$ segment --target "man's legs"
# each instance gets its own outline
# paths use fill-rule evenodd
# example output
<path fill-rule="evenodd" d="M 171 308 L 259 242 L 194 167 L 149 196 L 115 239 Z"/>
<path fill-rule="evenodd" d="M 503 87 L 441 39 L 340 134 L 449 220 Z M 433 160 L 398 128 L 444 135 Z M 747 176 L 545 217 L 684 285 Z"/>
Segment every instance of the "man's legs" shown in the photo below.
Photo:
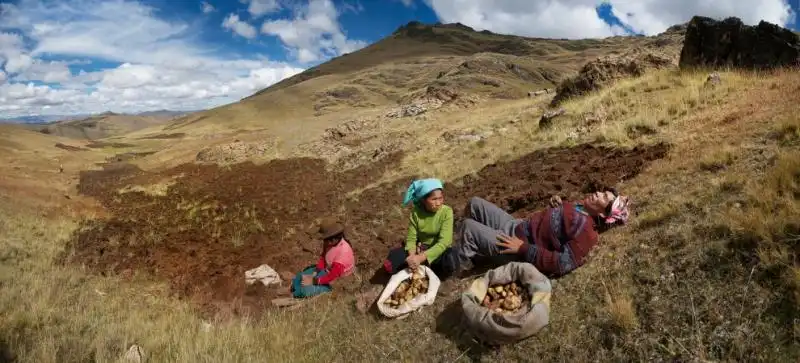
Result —
<path fill-rule="evenodd" d="M 466 269 L 468 260 L 470 262 L 476 257 L 486 258 L 490 260 L 494 263 L 501 264 L 518 260 L 518 256 L 511 254 L 502 254 L 497 244 L 498 241 L 497 236 L 501 233 L 508 234 L 514 232 L 510 230 L 498 230 L 472 219 L 465 219 L 462 223 L 459 243 L 455 247 L 457 250 L 457 256 L 460 269 Z M 513 227 L 513 222 L 508 224 Z"/>
<path fill-rule="evenodd" d="M 514 217 L 495 205 L 479 197 L 472 197 L 469 201 L 464 211 L 465 217 L 496 230 L 502 231 L 504 233 L 509 234 L 513 232 Z"/>

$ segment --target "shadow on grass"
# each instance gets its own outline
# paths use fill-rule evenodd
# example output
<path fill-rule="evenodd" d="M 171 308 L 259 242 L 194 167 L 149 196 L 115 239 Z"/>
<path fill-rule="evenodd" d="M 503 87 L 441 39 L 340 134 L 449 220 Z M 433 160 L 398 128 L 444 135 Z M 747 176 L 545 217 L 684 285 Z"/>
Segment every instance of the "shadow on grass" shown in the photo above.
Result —
<path fill-rule="evenodd" d="M 14 353 L 12 352 L 10 348 L 4 341 L 0 341 L 0 363 L 9 363 L 16 362 L 16 358 Z"/>
<path fill-rule="evenodd" d="M 483 356 L 491 351 L 491 348 L 478 342 L 469 332 L 463 319 L 464 315 L 461 305 L 461 300 L 459 299 L 449 303 L 446 307 L 436 318 L 436 332 L 443 335 L 456 344 L 459 350 L 473 361 L 480 361 Z"/>

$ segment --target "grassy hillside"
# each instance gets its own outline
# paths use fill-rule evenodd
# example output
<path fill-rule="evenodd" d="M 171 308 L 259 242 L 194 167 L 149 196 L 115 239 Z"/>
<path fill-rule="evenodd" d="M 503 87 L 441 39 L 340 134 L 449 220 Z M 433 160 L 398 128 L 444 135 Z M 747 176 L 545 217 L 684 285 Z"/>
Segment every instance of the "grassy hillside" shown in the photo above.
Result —
<path fill-rule="evenodd" d="M 468 360 L 507 361 L 536 357 L 544 361 L 623 360 L 719 360 L 796 361 L 799 357 L 796 328 L 787 319 L 797 314 L 797 265 L 793 262 L 798 204 L 795 198 L 800 120 L 796 117 L 796 94 L 781 90 L 800 88 L 800 78 L 795 71 L 774 74 L 722 73 L 724 87 L 711 90 L 703 88 L 704 74 L 663 71 L 632 80 L 565 105 L 571 114 L 602 109 L 607 115 L 603 122 L 578 139 L 617 145 L 666 141 L 675 146 L 667 158 L 653 164 L 623 187 L 637 203 L 633 225 L 606 233 L 589 263 L 569 276 L 556 280 L 550 327 L 529 341 L 495 350 L 481 347 L 459 332 L 456 295 L 441 295 L 435 306 L 400 322 L 383 321 L 352 311 L 353 298 L 342 294 L 293 312 L 268 312 L 265 321 L 232 320 L 224 308 L 215 316 L 200 318 L 189 303 L 168 297 L 165 287 L 143 276 L 128 278 L 88 275 L 75 266 L 51 264 L 76 226 L 70 215 L 42 216 L 22 203 L 2 203 L 4 260 L 2 343 L 21 361 L 115 360 L 131 343 L 139 343 L 156 361 L 249 360 L 269 356 L 278 361 L 310 361 L 318 354 L 330 355 L 334 361 Z M 550 145 L 575 143 L 570 132 L 580 127 L 581 119 L 571 119 L 552 130 L 536 131 L 531 125 L 521 126 L 521 131 L 451 148 L 442 158 L 428 159 L 428 170 L 454 176 L 499 158 L 508 159 Z M 41 169 L 20 164 L 21 170 L 43 179 Z M 445 162 L 450 156 L 475 162 L 469 165 Z M 74 203 L 63 199 L 50 206 Z"/>
<path fill-rule="evenodd" d="M 338 57 L 256 93 L 237 103 L 181 117 L 168 125 L 149 128 L 134 134 L 135 136 L 183 133 L 182 143 L 157 146 L 160 151 L 138 164 L 146 169 L 193 161 L 198 150 L 211 145 L 224 145 L 244 135 L 274 140 L 272 155 L 296 155 L 297 148 L 322 136 L 326 129 L 352 120 L 363 119 L 376 120 L 396 108 L 429 101 L 462 108 L 486 102 L 528 100 L 528 92 L 554 88 L 563 78 L 573 75 L 588 61 L 598 57 L 620 55 L 633 50 L 651 49 L 669 55 L 676 60 L 682 44 L 682 29 L 676 28 L 655 37 L 615 37 L 593 40 L 566 40 L 529 38 L 474 31 L 459 25 L 427 25 L 412 23 L 400 28 L 391 35 L 356 52 Z"/>
<path fill-rule="evenodd" d="M 565 112 L 544 129 L 538 122 L 554 95 L 528 96 L 519 92 L 548 84 L 551 70 L 563 77 L 596 56 L 642 47 L 670 53 L 674 35 L 583 41 L 542 40 L 473 32 L 459 25 L 426 27 L 412 23 L 381 43 L 323 65 L 309 75 L 284 82 L 236 104 L 185 117 L 167 126 L 156 126 L 93 142 L 72 140 L 0 124 L 0 344 L 0 361 L 38 362 L 117 361 L 132 344 L 141 345 L 150 361 L 318 361 L 320 355 L 331 361 L 739 361 L 792 362 L 800 361 L 800 269 L 798 265 L 800 145 L 800 71 L 787 69 L 773 72 L 720 71 L 720 85 L 705 85 L 707 72 L 665 68 L 615 82 L 594 92 L 562 102 Z M 356 293 L 376 287 L 371 278 L 387 249 L 402 240 L 408 211 L 398 206 L 404 188 L 413 176 L 434 176 L 447 180 L 446 202 L 459 209 L 468 196 L 479 195 L 520 214 L 540 208 L 553 193 L 574 198 L 596 183 L 613 183 L 633 199 L 631 225 L 605 232 L 586 265 L 555 280 L 549 326 L 527 341 L 496 348 L 482 346 L 464 330 L 458 300 L 471 278 L 447 282 L 433 305 L 398 322 L 355 310 Z M 295 270 L 316 260 L 318 242 L 312 239 L 317 220 L 327 213 L 347 219 L 359 259 L 358 272 L 333 293 L 291 312 L 265 308 L 277 290 L 244 285 L 242 272 L 265 262 L 280 270 Z M 450 100 L 415 116 L 386 115 L 422 100 Z M 223 165 L 185 164 L 200 154 Z M 414 56 L 405 59 L 392 44 L 403 41 Z M 547 50 L 547 55 L 536 56 L 534 43 Z"/>

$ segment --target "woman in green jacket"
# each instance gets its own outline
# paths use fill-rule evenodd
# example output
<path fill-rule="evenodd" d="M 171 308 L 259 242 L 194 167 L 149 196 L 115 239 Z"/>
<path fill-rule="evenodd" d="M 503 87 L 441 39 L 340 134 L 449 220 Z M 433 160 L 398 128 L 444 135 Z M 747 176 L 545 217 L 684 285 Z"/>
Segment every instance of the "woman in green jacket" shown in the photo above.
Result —
<path fill-rule="evenodd" d="M 432 268 L 437 275 L 446 275 L 453 270 L 452 262 L 453 225 L 454 221 L 453 210 L 450 206 L 444 204 L 443 183 L 437 179 L 423 179 L 412 182 L 407 191 L 403 202 L 403 206 L 413 203 L 413 207 L 410 215 L 407 236 L 404 246 L 392 249 L 384 263 L 384 268 L 388 273 L 393 274 L 405 268 L 415 269 L 420 265 L 425 264 Z"/>

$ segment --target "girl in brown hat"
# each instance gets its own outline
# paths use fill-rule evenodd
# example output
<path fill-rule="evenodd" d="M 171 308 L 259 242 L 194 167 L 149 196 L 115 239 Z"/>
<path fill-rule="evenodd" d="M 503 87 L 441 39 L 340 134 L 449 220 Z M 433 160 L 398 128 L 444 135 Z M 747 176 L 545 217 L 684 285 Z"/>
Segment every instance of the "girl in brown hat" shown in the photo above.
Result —
<path fill-rule="evenodd" d="M 296 275 L 292 283 L 292 290 L 294 298 L 310 297 L 331 291 L 331 283 L 338 279 L 352 274 L 355 263 L 355 257 L 351 246 L 345 237 L 345 229 L 343 225 L 332 219 L 326 219 L 321 224 L 319 231 L 323 246 L 322 252 L 316 265 L 311 265 Z"/>

